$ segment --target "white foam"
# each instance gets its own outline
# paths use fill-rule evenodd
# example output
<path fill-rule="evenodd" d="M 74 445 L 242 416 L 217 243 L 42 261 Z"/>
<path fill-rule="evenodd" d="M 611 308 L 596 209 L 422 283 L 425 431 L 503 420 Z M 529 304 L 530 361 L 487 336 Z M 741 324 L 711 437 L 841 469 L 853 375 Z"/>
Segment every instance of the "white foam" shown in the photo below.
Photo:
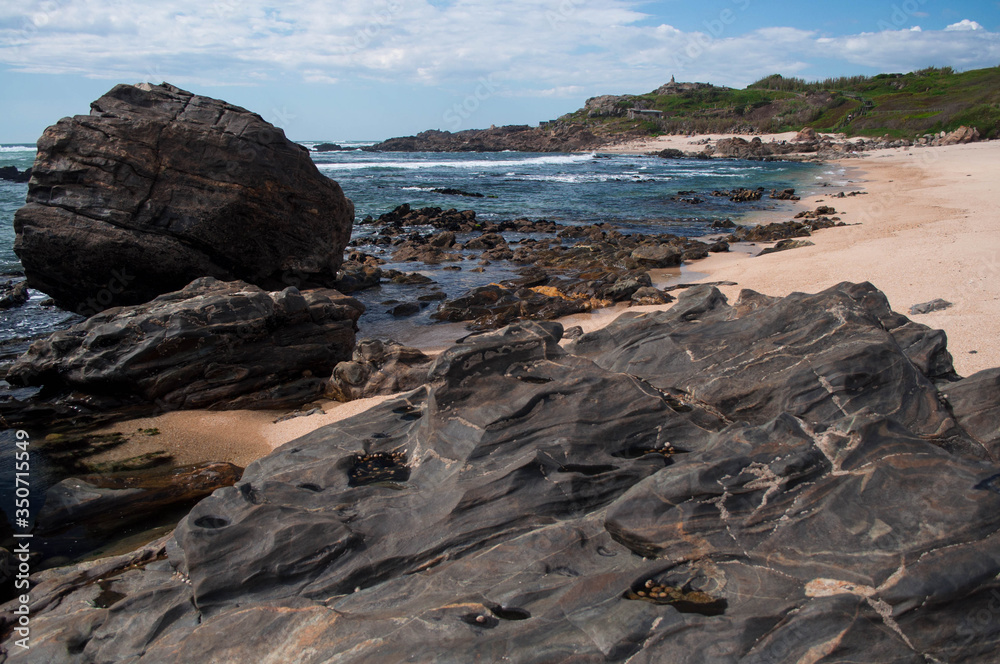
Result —
<path fill-rule="evenodd" d="M 6 145 L 0 145 L 0 153 L 11 152 L 35 152 L 37 147 L 33 146 Z"/>
<path fill-rule="evenodd" d="M 440 160 L 374 161 L 330 163 L 316 164 L 320 170 L 330 170 L 337 171 L 379 168 L 384 169 L 397 169 L 410 170 L 436 168 L 449 168 L 473 170 L 489 170 L 499 168 L 509 168 L 582 163 L 592 160 L 594 155 L 554 155 L 521 159 L 501 159 L 493 160 L 481 159 L 459 160 Z"/>
<path fill-rule="evenodd" d="M 529 181 L 569 183 L 573 184 L 605 182 L 632 182 L 640 183 L 672 181 L 674 177 L 668 175 L 658 176 L 652 176 L 633 174 L 561 174 L 535 174 L 511 175 L 515 179 Z"/>

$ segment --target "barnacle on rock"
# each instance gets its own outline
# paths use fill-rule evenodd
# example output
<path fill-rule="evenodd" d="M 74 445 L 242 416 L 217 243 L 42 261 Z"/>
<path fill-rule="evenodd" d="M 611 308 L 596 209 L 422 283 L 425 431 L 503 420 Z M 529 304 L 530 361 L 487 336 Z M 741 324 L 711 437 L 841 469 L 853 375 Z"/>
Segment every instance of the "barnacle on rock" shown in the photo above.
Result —
<path fill-rule="evenodd" d="M 625 599 L 646 601 L 656 604 L 669 604 L 682 613 L 695 613 L 707 616 L 714 616 L 723 614 L 727 606 L 726 600 L 713 597 L 705 592 L 693 589 L 686 586 L 679 587 L 663 584 L 650 579 L 636 589 L 631 588 L 623 594 Z"/>

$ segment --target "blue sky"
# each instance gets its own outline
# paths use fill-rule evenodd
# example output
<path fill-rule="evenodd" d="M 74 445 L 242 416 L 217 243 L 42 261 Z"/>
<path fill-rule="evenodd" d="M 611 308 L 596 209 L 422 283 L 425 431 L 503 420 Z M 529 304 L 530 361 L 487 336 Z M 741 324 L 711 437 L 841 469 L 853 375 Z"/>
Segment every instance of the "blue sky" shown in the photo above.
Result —
<path fill-rule="evenodd" d="M 16 0 L 0 4 L 0 142 L 34 142 L 44 128 L 64 116 L 88 112 L 90 103 L 117 83 L 164 80 L 194 92 L 220 98 L 256 111 L 297 140 L 375 140 L 432 128 L 458 130 L 500 124 L 533 124 L 576 109 L 591 95 L 650 92 L 671 77 L 741 87 L 772 72 L 812 79 L 949 65 L 960 70 L 1000 65 L 1000 0 L 956 1 L 922 0 L 813 2 L 726 0 L 640 2 L 628 0 L 367 0 L 310 1 L 218 0 Z"/>

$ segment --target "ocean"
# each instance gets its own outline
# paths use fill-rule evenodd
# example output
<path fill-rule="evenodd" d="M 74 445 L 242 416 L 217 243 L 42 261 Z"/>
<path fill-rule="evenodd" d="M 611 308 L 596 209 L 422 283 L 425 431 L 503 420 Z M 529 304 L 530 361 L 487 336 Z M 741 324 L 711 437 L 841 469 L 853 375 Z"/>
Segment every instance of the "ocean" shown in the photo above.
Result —
<path fill-rule="evenodd" d="M 837 181 L 838 173 L 820 165 L 779 162 L 673 160 L 656 157 L 591 154 L 473 153 L 377 153 L 360 150 L 371 142 L 341 142 L 348 150 L 310 153 L 322 173 L 338 181 L 356 208 L 356 234 L 370 233 L 373 229 L 357 223 L 369 215 L 376 217 L 402 204 L 475 210 L 480 219 L 547 219 L 564 224 L 611 222 L 626 232 L 671 233 L 695 237 L 712 233 L 711 222 L 729 217 L 738 222 L 743 215 L 784 204 L 765 199 L 758 203 L 732 203 L 726 198 L 707 195 L 712 191 L 759 187 L 811 191 L 823 181 Z M 32 340 L 81 319 L 75 315 L 42 305 L 47 296 L 34 290 L 27 306 L 0 313 L 0 360 L 22 353 Z M 387 315 L 388 303 L 412 296 L 412 288 L 389 286 L 355 295 L 369 307 L 361 322 L 361 336 L 404 336 L 415 327 L 431 325 L 430 309 L 402 322 Z M 21 267 L 13 250 L 13 214 L 24 202 L 28 184 L 0 181 L 0 274 L 3 279 L 17 278 Z M 482 273 L 443 270 L 443 266 L 389 263 L 387 267 L 427 274 L 452 298 L 466 289 L 514 275 L 514 266 L 494 265 Z M 0 145 L 0 166 L 31 167 L 35 152 L 33 145 Z M 670 200 L 680 191 L 694 191 L 705 201 L 698 205 Z M 434 193 L 435 188 L 450 188 L 483 195 L 477 198 Z M 319 142 L 302 142 L 310 149 Z"/>

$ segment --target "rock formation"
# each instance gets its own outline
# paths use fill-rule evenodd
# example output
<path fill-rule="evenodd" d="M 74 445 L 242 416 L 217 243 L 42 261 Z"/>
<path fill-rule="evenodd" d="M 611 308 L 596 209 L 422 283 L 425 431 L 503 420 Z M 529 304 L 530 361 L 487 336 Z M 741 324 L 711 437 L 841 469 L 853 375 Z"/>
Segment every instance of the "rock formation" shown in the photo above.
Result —
<path fill-rule="evenodd" d="M 89 316 L 109 306 L 140 303 L 181 288 L 199 276 L 244 280 L 273 290 L 288 286 L 329 285 L 335 278 L 353 224 L 353 206 L 336 183 L 320 174 L 306 149 L 286 139 L 282 131 L 244 109 L 167 85 L 119 85 L 92 104 L 91 114 L 65 118 L 47 129 L 40 139 L 25 206 L 15 214 L 15 250 L 23 264 L 29 287 L 51 294 L 60 307 Z"/>
<path fill-rule="evenodd" d="M 356 323 L 364 308 L 360 303 L 333 290 L 318 289 L 301 292 L 293 287 L 270 293 L 244 282 L 223 282 L 206 276 L 173 293 L 162 295 L 143 305 L 110 309 L 36 343 L 9 370 L 7 380 L 14 384 L 44 386 L 47 394 L 68 394 L 71 400 L 92 395 L 111 405 L 149 404 L 166 409 L 223 408 L 276 408 L 301 405 L 321 395 L 325 378 L 338 362 L 348 359 L 354 346 Z"/>
<path fill-rule="evenodd" d="M 20 307 L 27 303 L 30 296 L 26 282 L 22 281 L 15 283 L 10 280 L 0 283 L 0 310 L 6 310 Z"/>
<path fill-rule="evenodd" d="M 585 127 L 577 125 L 559 126 L 552 128 L 515 125 L 478 130 L 466 130 L 455 132 L 428 130 L 413 136 L 393 138 L 363 149 L 367 151 L 383 151 L 470 152 L 510 150 L 532 152 L 568 152 L 593 149 L 607 143 L 610 139 L 596 136 Z"/>
<path fill-rule="evenodd" d="M 842 284 L 822 293 L 777 299 L 746 291 L 733 306 L 709 285 L 688 289 L 668 312 L 629 315 L 562 348 L 558 323 L 524 323 L 467 338 L 435 360 L 427 385 L 353 418 L 318 429 L 248 467 L 240 482 L 198 503 L 169 538 L 117 559 L 34 574 L 30 653 L 4 643 L 11 664 L 28 661 L 173 663 L 278 659 L 303 663 L 516 661 L 521 662 L 994 662 L 1000 643 L 1000 500 L 996 432 L 1000 426 L 996 370 L 955 382 L 943 335 L 891 311 L 883 295 L 869 284 Z"/>
<path fill-rule="evenodd" d="M 384 342 L 377 339 L 362 339 L 357 345 L 350 361 L 342 362 L 336 366 L 326 388 L 326 396 L 343 402 L 384 394 L 391 394 L 415 389 L 425 383 L 432 359 L 419 350 L 391 341 Z"/>
<path fill-rule="evenodd" d="M 16 166 L 4 166 L 0 168 L 0 180 L 5 180 L 20 183 L 25 183 L 30 180 L 32 169 L 30 168 L 20 171 Z"/>

